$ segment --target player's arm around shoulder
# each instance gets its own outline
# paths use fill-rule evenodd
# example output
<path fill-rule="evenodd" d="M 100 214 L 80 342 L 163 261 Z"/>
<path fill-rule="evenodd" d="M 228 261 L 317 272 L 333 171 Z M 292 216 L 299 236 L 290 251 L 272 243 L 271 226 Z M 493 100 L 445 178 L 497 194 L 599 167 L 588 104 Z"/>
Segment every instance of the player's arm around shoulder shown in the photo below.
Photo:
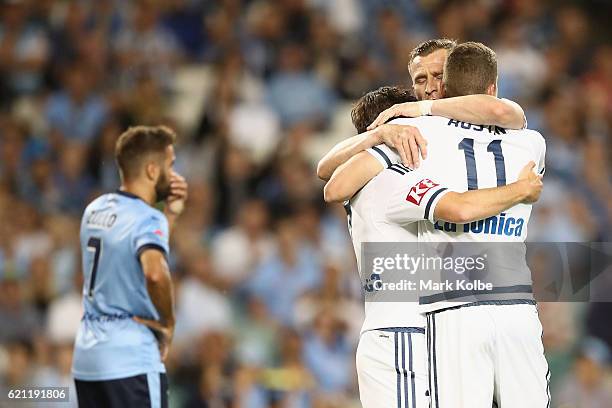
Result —
<path fill-rule="evenodd" d="M 524 112 L 520 105 L 508 99 L 501 99 L 490 95 L 481 94 L 477 95 L 470 95 L 434 100 L 427 100 L 415 102 L 408 102 L 394 105 L 381 113 L 367 129 L 373 129 L 394 118 L 402 116 L 409 117 L 416 117 L 429 115 L 440 116 L 464 122 L 486 125 L 495 125 L 510 129 L 522 129 L 526 127 L 526 120 Z"/>
<path fill-rule="evenodd" d="M 522 129 L 526 127 L 526 117 L 524 111 L 521 106 L 517 103 L 508 99 L 498 98 L 494 96 L 481 94 L 482 95 L 469 95 L 446 99 L 436 100 L 432 106 L 432 114 L 452 118 L 466 122 L 475 123 L 486 125 L 494 125 L 509 129 Z"/>
<path fill-rule="evenodd" d="M 352 157 L 348 161 L 337 168 L 330 179 L 326 184 L 324 188 L 324 200 L 329 203 L 336 202 L 342 202 L 349 199 L 367 183 L 384 169 L 383 164 L 367 151 L 363 151 Z"/>
<path fill-rule="evenodd" d="M 467 223 L 487 218 L 498 214 L 518 204 L 530 204 L 538 200 L 543 187 L 542 176 L 534 173 L 535 162 L 531 161 L 523 168 L 516 182 L 500 187 L 474 190 L 461 193 L 450 192 L 442 197 L 435 208 L 434 217 L 441 220 L 457 223 Z"/>
<path fill-rule="evenodd" d="M 427 141 L 423 138 L 418 129 L 414 126 L 403 124 L 382 124 L 381 126 L 352 137 L 337 144 L 320 160 L 317 166 L 317 176 L 324 181 L 328 181 L 339 166 L 345 163 L 352 157 L 370 148 L 383 143 L 389 147 L 397 151 L 398 157 L 404 165 L 411 167 L 419 167 L 420 157 L 424 159 L 427 157 Z"/>

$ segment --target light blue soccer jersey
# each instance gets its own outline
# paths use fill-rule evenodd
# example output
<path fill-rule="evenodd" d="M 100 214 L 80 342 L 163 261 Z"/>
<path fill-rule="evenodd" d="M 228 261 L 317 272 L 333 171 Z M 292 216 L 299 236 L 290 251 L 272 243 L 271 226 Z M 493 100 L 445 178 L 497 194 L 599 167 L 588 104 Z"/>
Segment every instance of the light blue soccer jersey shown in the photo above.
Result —
<path fill-rule="evenodd" d="M 133 321 L 132 315 L 152 319 L 159 319 L 158 314 L 147 292 L 146 281 L 139 260 L 140 253 L 145 249 L 154 248 L 169 254 L 168 238 L 169 234 L 167 220 L 163 213 L 153 208 L 136 196 L 122 191 L 97 197 L 86 209 L 81 222 L 80 237 L 84 278 L 83 293 L 84 315 L 76 338 L 73 362 L 73 374 L 76 379 L 90 381 L 119 379 L 152 372 L 166 372 L 160 357 L 157 340 L 150 329 Z"/>

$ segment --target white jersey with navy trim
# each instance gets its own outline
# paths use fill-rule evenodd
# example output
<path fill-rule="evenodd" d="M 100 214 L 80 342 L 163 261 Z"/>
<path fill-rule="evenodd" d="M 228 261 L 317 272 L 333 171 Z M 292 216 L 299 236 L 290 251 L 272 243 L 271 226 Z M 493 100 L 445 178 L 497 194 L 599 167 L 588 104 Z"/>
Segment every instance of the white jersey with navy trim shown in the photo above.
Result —
<path fill-rule="evenodd" d="M 152 319 L 159 319 L 158 313 L 149 296 L 139 256 L 146 249 L 153 248 L 167 255 L 169 251 L 168 239 L 169 235 L 168 223 L 165 215 L 134 195 L 120 191 L 98 197 L 87 207 L 82 218 L 80 233 L 84 279 L 83 294 L 84 315 L 76 338 L 72 372 L 77 379 L 89 381 L 110 380 L 144 374 L 166 371 L 161 361 L 157 341 L 152 331 L 143 325 L 135 322 L 131 317 L 136 316 Z"/>
<path fill-rule="evenodd" d="M 441 301 L 423 305 L 419 309 L 427 315 L 427 348 L 431 401 L 431 408 L 453 408 L 457 407 L 488 408 L 492 405 L 531 408 L 550 406 L 549 380 L 550 376 L 541 339 L 542 329 L 533 300 L 523 300 L 532 293 L 500 293 L 491 294 L 493 300 L 478 302 L 451 302 Z M 515 181 L 523 166 L 533 159 L 540 174 L 544 174 L 545 144 L 541 134 L 530 130 L 507 130 L 494 127 L 475 125 L 437 117 L 424 117 L 415 119 L 398 119 L 392 123 L 416 126 L 427 140 L 429 154 L 420 167 L 434 179 L 457 191 L 500 186 Z M 511 242 L 513 247 L 524 246 L 531 209 L 531 205 L 517 205 L 497 216 L 469 224 L 419 222 L 418 242 Z M 400 161 L 398 154 L 382 145 L 369 151 L 391 167 Z M 531 279 L 526 267 L 527 275 L 511 276 L 529 287 Z M 503 299 L 494 300 L 497 295 Z"/>
<path fill-rule="evenodd" d="M 429 406 L 425 338 L 425 319 L 418 311 L 418 302 L 391 302 L 384 299 L 377 301 L 372 285 L 376 278 L 370 269 L 361 264 L 361 244 L 368 242 L 417 242 L 417 224 L 420 219 L 434 222 L 435 207 L 447 190 L 421 171 L 413 171 L 400 165 L 393 165 L 379 174 L 346 204 L 349 220 L 349 226 L 363 286 L 366 293 L 365 316 L 356 356 L 356 361 L 361 403 L 364 408 L 425 408 Z"/>
<path fill-rule="evenodd" d="M 545 140 L 538 132 L 531 130 L 508 130 L 493 126 L 476 125 L 440 117 L 427 116 L 412 119 L 404 118 L 395 119 L 390 123 L 416 126 L 428 143 L 428 158 L 423 160 L 419 169 L 455 191 L 463 191 L 500 186 L 516 181 L 521 169 L 532 159 L 536 164 L 536 171 L 542 175 L 545 170 Z M 532 205 L 519 204 L 496 216 L 467 224 L 457 224 L 439 221 L 419 223 L 419 242 L 514 242 L 518 244 L 525 242 Z M 396 151 L 384 145 L 380 145 L 368 151 L 387 167 L 395 165 L 402 161 Z M 461 304 L 461 302 L 434 302 L 421 307 L 423 312 Z M 529 286 L 531 282 L 530 276 L 520 276 L 521 284 L 516 286 Z M 505 300 L 509 298 L 507 294 L 501 297 Z"/>
<path fill-rule="evenodd" d="M 445 187 L 440 185 L 422 170 L 412 170 L 400 165 L 393 165 L 383 171 L 369 182 L 363 189 L 350 200 L 349 224 L 361 279 L 365 292 L 372 292 L 371 283 L 378 278 L 370 269 L 361 264 L 361 255 L 362 244 L 368 242 L 417 242 L 416 222 L 423 220 L 433 224 L 435 208 L 439 201 L 448 191 Z M 366 293 L 365 318 L 362 331 L 391 327 L 424 327 L 424 321 L 417 311 L 417 304 L 409 302 L 369 301 L 370 296 Z"/>

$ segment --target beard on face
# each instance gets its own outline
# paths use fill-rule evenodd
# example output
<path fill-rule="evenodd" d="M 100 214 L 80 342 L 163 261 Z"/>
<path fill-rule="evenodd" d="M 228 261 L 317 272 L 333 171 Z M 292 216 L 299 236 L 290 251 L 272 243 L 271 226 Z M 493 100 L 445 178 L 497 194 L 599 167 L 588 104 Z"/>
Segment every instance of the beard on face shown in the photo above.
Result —
<path fill-rule="evenodd" d="M 170 180 L 166 171 L 163 171 L 160 176 L 155 186 L 156 200 L 158 202 L 163 201 L 170 196 L 171 191 L 170 184 Z"/>

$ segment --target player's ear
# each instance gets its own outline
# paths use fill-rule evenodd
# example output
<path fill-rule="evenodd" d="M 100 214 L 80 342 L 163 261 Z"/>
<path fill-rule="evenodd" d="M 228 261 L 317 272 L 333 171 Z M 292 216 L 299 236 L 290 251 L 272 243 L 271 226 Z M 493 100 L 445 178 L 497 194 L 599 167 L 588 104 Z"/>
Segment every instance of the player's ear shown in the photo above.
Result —
<path fill-rule="evenodd" d="M 155 182 L 156 182 L 160 175 L 161 170 L 158 164 L 153 161 L 149 161 L 145 166 L 145 174 L 148 180 Z"/>
<path fill-rule="evenodd" d="M 497 80 L 487 88 L 487 93 L 488 95 L 497 97 L 497 91 L 498 93 L 497 84 Z"/>

